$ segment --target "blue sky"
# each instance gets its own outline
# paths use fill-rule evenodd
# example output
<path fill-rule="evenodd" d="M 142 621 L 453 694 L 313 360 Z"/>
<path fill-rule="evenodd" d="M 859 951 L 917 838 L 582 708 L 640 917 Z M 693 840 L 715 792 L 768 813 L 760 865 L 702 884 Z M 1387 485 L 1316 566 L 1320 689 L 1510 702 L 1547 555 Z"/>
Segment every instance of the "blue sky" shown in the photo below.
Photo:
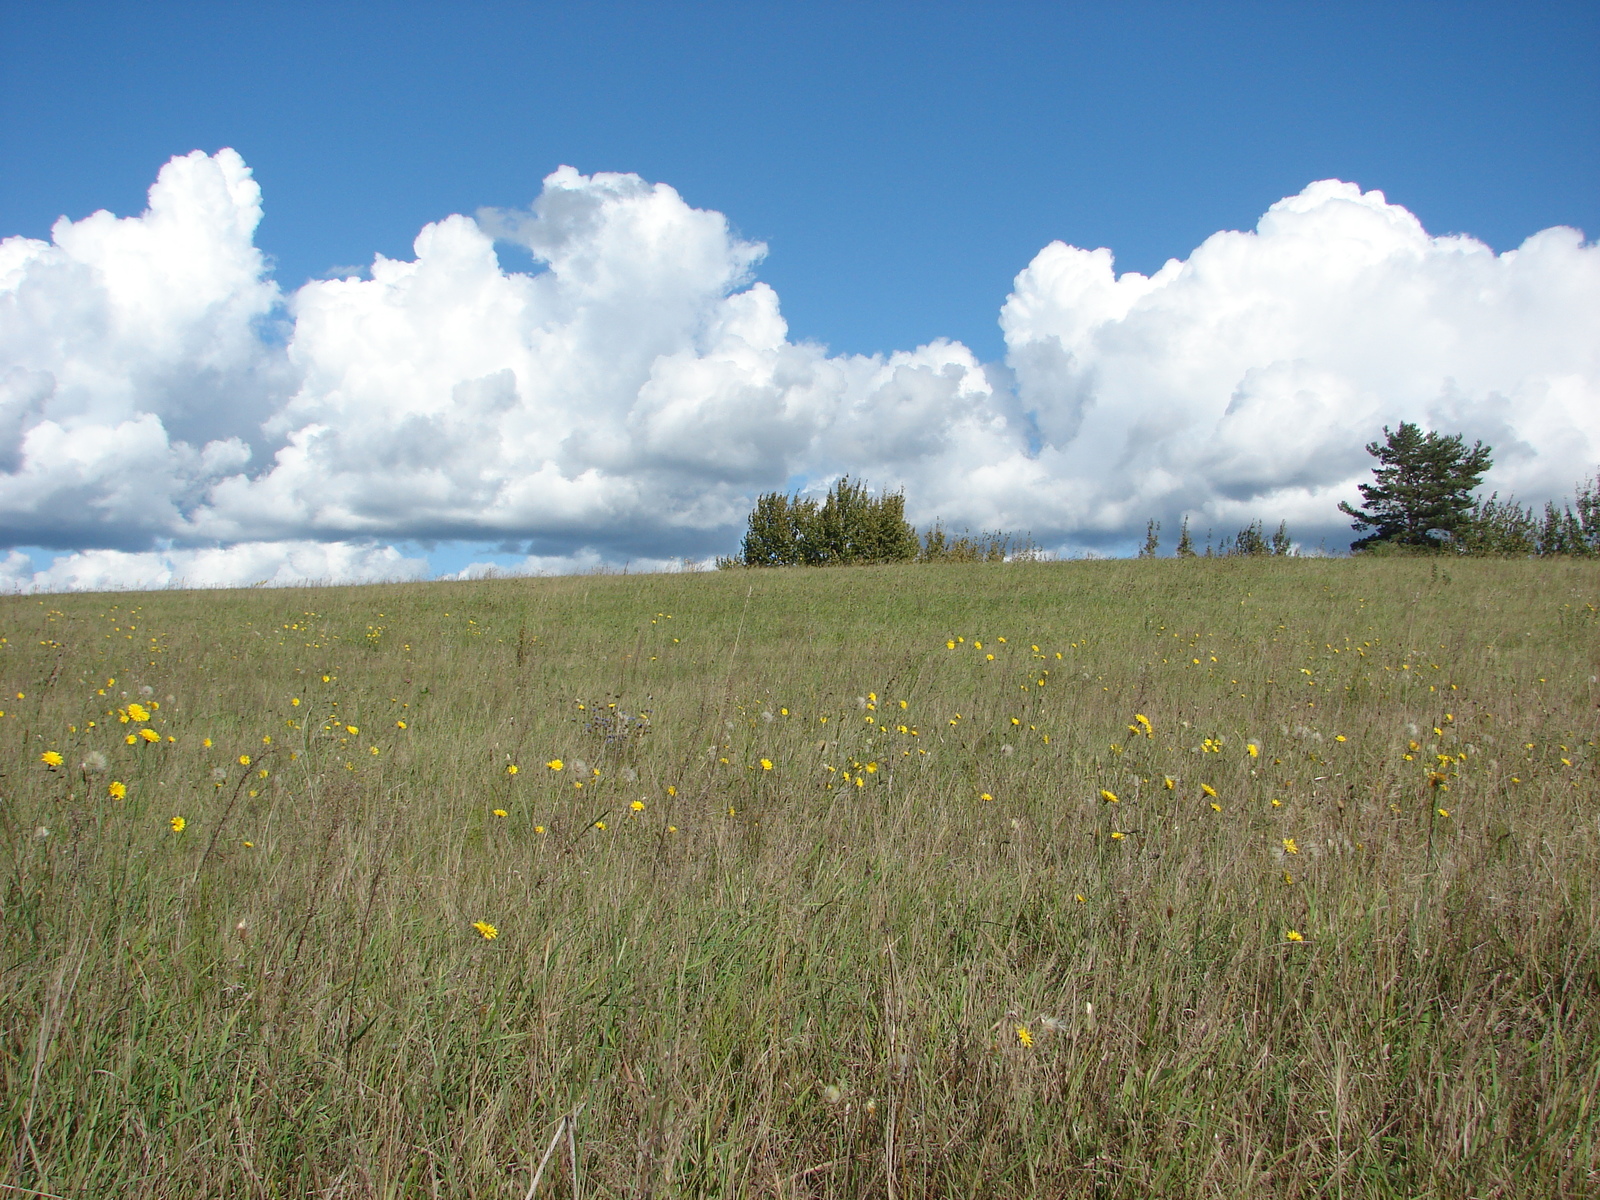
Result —
<path fill-rule="evenodd" d="M 271 575 L 269 545 L 331 572 L 425 556 L 433 570 L 532 556 L 530 570 L 732 552 L 742 513 L 759 490 L 820 486 L 843 470 L 906 489 L 914 517 L 1031 532 L 1065 552 L 1128 552 L 1150 517 L 1231 531 L 1232 523 L 1285 516 L 1314 544 L 1339 540 L 1336 502 L 1367 465 L 1358 449 L 1386 420 L 1452 425 L 1507 447 L 1491 483 L 1531 499 L 1558 495 L 1600 458 L 1594 245 L 1560 236 L 1459 272 L 1462 234 L 1503 255 L 1544 229 L 1600 230 L 1600 4 L 0 4 L 0 233 L 26 262 L 0 297 L 0 551 L 17 581 L 55 555 L 101 554 L 74 579 L 116 583 L 107 557 L 240 548 L 237 556 Z M 559 277 L 549 296 L 471 266 L 476 227 L 446 236 L 456 294 L 518 310 L 493 337 L 430 341 L 431 330 L 471 327 L 466 310 L 367 279 L 364 292 L 306 282 L 412 259 L 419 230 L 452 214 L 522 210 L 485 223 L 504 271 Z M 161 480 L 166 516 L 132 528 L 117 517 L 124 458 Z M 47 248 L 53 221 L 157 208 L 175 216 L 109 236 L 90 221 Z M 1049 244 L 1115 252 L 1115 272 L 1185 265 L 1148 293 L 1133 277 L 1115 283 L 1108 264 Z M 636 274 L 619 292 L 580 279 L 585 261 Z M 94 329 L 140 329 L 155 349 L 97 344 Z M 399 310 L 409 325 L 388 341 L 371 332 Z M 1283 426 L 1261 444 L 1238 413 Z M 495 463 L 442 447 L 497 443 Z"/>
<path fill-rule="evenodd" d="M 715 209 L 771 250 L 760 273 L 780 294 L 792 334 L 850 352 L 890 351 L 941 336 L 961 339 L 989 360 L 1004 352 L 994 317 L 1016 273 L 1051 239 L 1114 249 L 1120 268 L 1149 272 L 1219 229 L 1249 228 L 1270 202 L 1328 176 L 1382 190 L 1436 233 L 1468 232 L 1502 251 L 1550 224 L 1600 229 L 1600 4 L 1577 4 L 292 4 L 37 4 L 8 0 L 0 29 L 11 50 L 0 84 L 0 232 L 44 236 L 57 215 L 140 211 L 155 167 L 174 154 L 234 146 L 252 166 L 268 201 L 258 237 L 286 286 L 373 255 L 406 256 L 418 228 L 448 213 L 527 204 L 554 167 L 630 172 L 672 184 L 694 206 Z"/>

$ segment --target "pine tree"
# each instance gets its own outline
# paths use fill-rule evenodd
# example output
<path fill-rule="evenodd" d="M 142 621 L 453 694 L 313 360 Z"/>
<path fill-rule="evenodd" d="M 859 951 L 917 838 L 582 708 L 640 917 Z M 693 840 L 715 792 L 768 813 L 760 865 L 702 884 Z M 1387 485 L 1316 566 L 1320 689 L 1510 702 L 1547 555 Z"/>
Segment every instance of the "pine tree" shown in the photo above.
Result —
<path fill-rule="evenodd" d="M 1430 430 L 1425 435 L 1417 425 L 1406 421 L 1394 432 L 1384 427 L 1385 441 L 1368 443 L 1366 449 L 1381 464 L 1373 469 L 1375 483 L 1358 485 L 1367 508 L 1361 510 L 1341 501 L 1340 510 L 1355 519 L 1351 525 L 1357 532 L 1374 531 L 1351 544 L 1356 551 L 1381 544 L 1439 550 L 1466 528 L 1473 509 L 1472 493 L 1492 464 L 1491 449 L 1480 441 L 1467 450 L 1460 434 L 1446 436 Z"/>
<path fill-rule="evenodd" d="M 1180 537 L 1175 550 L 1176 557 L 1197 557 L 1189 530 L 1188 518 L 1184 516 L 1180 530 Z"/>
<path fill-rule="evenodd" d="M 1152 558 L 1157 556 L 1159 545 L 1160 522 L 1152 519 L 1147 524 L 1147 530 L 1145 542 L 1139 553 L 1139 558 Z"/>

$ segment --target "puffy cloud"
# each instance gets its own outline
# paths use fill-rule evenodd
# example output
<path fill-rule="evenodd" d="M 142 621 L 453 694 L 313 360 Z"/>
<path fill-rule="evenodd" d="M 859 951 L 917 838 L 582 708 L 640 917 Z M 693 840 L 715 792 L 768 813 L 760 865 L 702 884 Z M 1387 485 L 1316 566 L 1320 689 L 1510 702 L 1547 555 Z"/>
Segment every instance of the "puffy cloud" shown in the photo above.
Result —
<path fill-rule="evenodd" d="M 426 560 L 406 557 L 391 546 L 337 542 L 298 541 L 294 542 L 256 542 L 221 548 L 136 552 L 89 550 L 59 556 L 45 570 L 33 571 L 28 556 L 14 550 L 0 566 L 0 584 L 11 590 L 56 592 L 264 586 L 276 587 L 326 583 L 365 583 L 418 580 L 428 576 Z"/>
<path fill-rule="evenodd" d="M 137 546 L 177 529 L 212 481 L 239 469 L 263 443 L 260 425 L 294 390 L 286 359 L 271 344 L 270 324 L 280 300 L 252 236 L 262 214 L 260 191 L 237 153 L 225 149 L 212 158 L 198 152 L 172 160 L 161 170 L 143 216 L 119 219 L 102 210 L 78 222 L 58 220 L 49 243 L 17 236 L 0 241 L 0 526 L 11 541 L 56 545 Z"/>
<path fill-rule="evenodd" d="M 1496 448 L 1492 486 L 1540 498 L 1566 493 L 1600 461 L 1600 252 L 1572 229 L 1548 229 L 1503 255 L 1468 237 L 1430 237 L 1411 213 L 1351 184 L 1324 180 L 1272 206 L 1253 232 L 1218 232 L 1183 262 L 1169 261 L 1156 275 L 1114 274 L 1111 252 L 1051 244 L 1020 275 L 1000 317 L 1021 402 L 1039 428 L 1037 528 L 1067 537 L 1127 537 L 1145 513 L 1172 519 L 1186 511 L 1228 533 L 1253 517 L 1283 517 L 1302 532 L 1344 533 L 1333 505 L 1369 476 L 1364 444 L 1403 420 L 1481 438 Z"/>
<path fill-rule="evenodd" d="M 281 297 L 253 240 L 262 199 L 245 163 L 229 150 L 174 159 L 161 172 L 141 217 L 58 221 L 49 243 L 14 237 L 0 244 L 0 543 L 78 550 L 44 573 L 0 563 L 27 586 L 146 586 L 416 573 L 415 560 L 381 558 L 378 542 L 468 539 L 526 556 L 529 572 L 730 552 L 755 493 L 796 484 L 821 488 L 842 471 L 906 489 L 914 520 L 1030 531 L 1044 544 L 1083 548 L 1124 546 L 1150 515 L 1230 531 L 1257 516 L 1342 543 L 1335 505 L 1367 471 L 1363 443 L 1405 418 L 1491 441 L 1498 462 L 1491 484 L 1534 498 L 1564 493 L 1600 459 L 1600 254 L 1573 230 L 1548 230 L 1501 256 L 1467 237 L 1432 238 L 1408 211 L 1348 184 L 1325 181 L 1273 206 L 1253 232 L 1222 232 L 1152 276 L 1116 274 L 1111 252 L 1051 244 L 1021 273 L 1001 313 L 1008 361 L 987 365 L 948 340 L 881 357 L 841 356 L 790 339 L 775 292 L 753 277 L 765 248 L 734 236 L 722 214 L 693 209 L 672 188 L 627 175 L 555 171 L 530 209 L 448 217 L 421 230 L 411 260 L 375 259 L 367 276 L 313 281 Z M 507 271 L 496 242 L 526 249 L 537 269 Z"/>

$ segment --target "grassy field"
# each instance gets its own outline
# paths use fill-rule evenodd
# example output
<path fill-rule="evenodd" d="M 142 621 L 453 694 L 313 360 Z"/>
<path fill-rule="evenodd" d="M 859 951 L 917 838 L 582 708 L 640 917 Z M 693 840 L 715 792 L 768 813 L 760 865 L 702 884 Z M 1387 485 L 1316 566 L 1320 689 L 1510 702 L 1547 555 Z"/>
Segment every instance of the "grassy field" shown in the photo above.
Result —
<path fill-rule="evenodd" d="M 583 1196 L 1544 1196 L 1600 1194 L 1600 684 L 1600 564 L 1549 561 L 1172 560 L 589 577 L 330 589 L 23 597 L 0 599 L 0 891 L 4 905 L 0 993 L 0 1197 L 521 1197 L 566 1113 Z M 563 1136 L 539 1194 L 572 1195 L 572 1166 Z"/>

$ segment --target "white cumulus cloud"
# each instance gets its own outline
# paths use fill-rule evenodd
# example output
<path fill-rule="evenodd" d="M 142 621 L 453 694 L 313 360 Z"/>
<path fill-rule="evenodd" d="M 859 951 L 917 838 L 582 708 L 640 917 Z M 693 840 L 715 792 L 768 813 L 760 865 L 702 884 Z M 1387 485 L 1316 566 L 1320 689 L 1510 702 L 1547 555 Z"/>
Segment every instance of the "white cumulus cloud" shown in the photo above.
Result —
<path fill-rule="evenodd" d="M 141 552 L 86 550 L 59 556 L 45 569 L 35 571 L 28 556 L 14 550 L 0 566 L 0 584 L 13 591 L 94 591 L 263 586 L 276 587 L 336 583 L 368 583 L 419 580 L 429 575 L 425 559 L 407 557 L 391 546 L 337 542 L 298 541 L 294 542 L 252 542 L 227 547 Z"/>
<path fill-rule="evenodd" d="M 410 260 L 375 259 L 365 278 L 323 279 L 281 296 L 253 239 L 262 197 L 242 159 L 231 150 L 176 158 L 161 170 L 144 215 L 58 221 L 49 243 L 18 237 L 0 242 L 0 544 L 72 551 L 42 573 L 7 558 L 0 582 L 31 587 L 154 586 L 418 575 L 421 561 L 378 548 L 395 541 L 492 541 L 535 571 L 594 563 L 699 558 L 733 550 L 754 494 L 794 483 L 820 488 L 843 471 L 906 490 L 914 520 L 1032 532 L 1041 543 L 1079 549 L 1125 546 L 1151 516 L 1227 533 L 1258 517 L 1343 544 L 1336 505 L 1368 471 L 1362 445 L 1401 419 L 1485 439 L 1496 448 L 1491 485 L 1534 499 L 1563 494 L 1600 462 L 1600 253 L 1572 229 L 1549 229 L 1503 255 L 1467 237 L 1431 237 L 1409 212 L 1353 185 L 1326 180 L 1272 206 L 1253 232 L 1222 232 L 1152 276 L 1116 274 L 1112 252 L 1051 243 L 1021 273 L 1000 315 L 1007 362 L 984 365 L 961 343 L 942 340 L 885 356 L 839 356 L 790 338 L 775 291 L 754 277 L 765 248 L 734 236 L 726 220 L 634 175 L 554 171 L 529 209 L 449 216 L 420 231 Z M 506 270 L 496 244 L 522 246 L 536 270 Z"/>
<path fill-rule="evenodd" d="M 1486 441 L 1496 449 L 1490 485 L 1535 499 L 1561 495 L 1600 464 L 1600 252 L 1572 229 L 1550 228 L 1500 256 L 1470 237 L 1431 237 L 1411 213 L 1351 184 L 1324 180 L 1272 206 L 1253 232 L 1222 232 L 1152 276 L 1115 274 L 1111 253 L 1052 243 L 1020 274 L 1000 316 L 1021 402 L 1037 423 L 1042 445 L 1026 483 L 1038 489 L 1034 499 L 1016 497 L 1013 512 L 1031 511 L 1048 535 L 1126 537 L 1146 513 L 1171 520 L 1186 511 L 1230 534 L 1248 519 L 1281 517 L 1303 530 L 1336 533 L 1344 528 L 1333 508 L 1370 475 L 1365 443 L 1404 420 Z"/>

